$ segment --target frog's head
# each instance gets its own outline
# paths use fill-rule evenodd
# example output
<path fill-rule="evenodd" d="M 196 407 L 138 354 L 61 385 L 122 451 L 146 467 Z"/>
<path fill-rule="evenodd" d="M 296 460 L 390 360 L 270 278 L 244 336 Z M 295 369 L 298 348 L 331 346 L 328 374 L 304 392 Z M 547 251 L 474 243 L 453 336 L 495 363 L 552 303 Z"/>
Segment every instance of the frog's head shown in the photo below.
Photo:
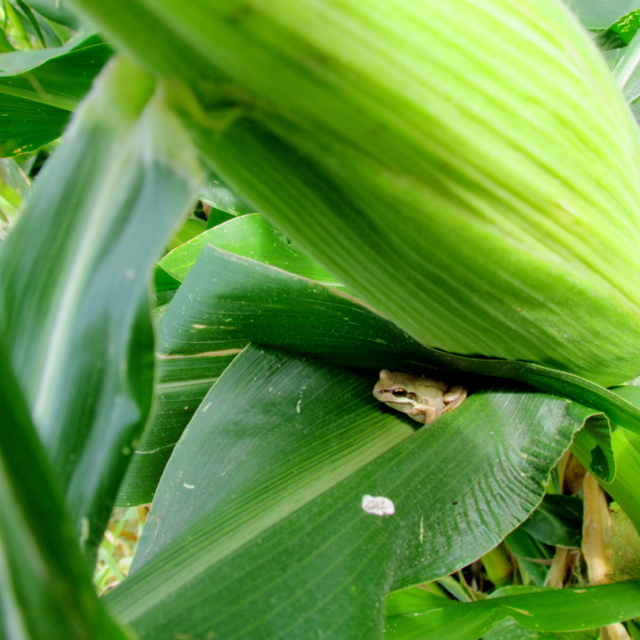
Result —
<path fill-rule="evenodd" d="M 418 401 L 412 382 L 413 378 L 405 374 L 391 372 L 383 369 L 380 373 L 380 378 L 374 387 L 373 394 L 376 399 L 380 401 L 391 405 L 398 410 L 406 412 L 412 407 L 416 405 Z"/>

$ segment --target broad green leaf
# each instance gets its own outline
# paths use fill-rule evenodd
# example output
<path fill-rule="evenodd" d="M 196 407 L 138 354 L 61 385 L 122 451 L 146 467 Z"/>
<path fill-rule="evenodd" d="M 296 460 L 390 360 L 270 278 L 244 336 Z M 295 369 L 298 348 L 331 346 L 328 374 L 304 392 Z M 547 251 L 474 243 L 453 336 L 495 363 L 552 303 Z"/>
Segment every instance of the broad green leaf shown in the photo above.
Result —
<path fill-rule="evenodd" d="M 414 596 L 412 605 L 420 597 L 424 603 L 422 608 L 388 617 L 385 638 L 392 640 L 441 640 L 475 640 L 501 620 L 511 618 L 525 628 L 540 632 L 571 632 L 597 628 L 636 617 L 640 615 L 640 581 L 628 581 L 614 584 L 557 590 L 549 589 L 533 591 L 519 595 L 500 595 L 469 603 L 461 603 L 441 598 L 425 592 Z M 511 588 L 508 593 L 513 593 L 517 589 Z"/>
<path fill-rule="evenodd" d="M 159 265 L 176 279 L 183 281 L 185 277 L 206 245 L 210 244 L 226 251 L 249 258 L 322 283 L 337 286 L 341 286 L 329 273 L 304 254 L 284 242 L 281 236 L 265 220 L 260 214 L 251 214 L 237 217 L 202 233 L 190 241 L 171 252 L 160 261 Z"/>
<path fill-rule="evenodd" d="M 529 384 L 545 392 L 566 396 L 579 403 L 605 413 L 611 420 L 640 433 L 640 411 L 618 395 L 595 384 L 570 374 L 522 362 L 469 358 L 450 354 L 421 345 L 400 329 L 344 293 L 250 260 L 207 246 L 203 251 L 163 317 L 159 339 L 161 352 L 168 355 L 192 355 L 245 346 L 249 342 L 269 345 L 289 351 L 323 359 L 331 364 L 356 368 L 436 368 L 512 379 Z M 246 312 L 249 298 L 252 302 L 252 311 Z"/>
<path fill-rule="evenodd" d="M 124 3 L 117 0 L 96 0 L 95 4 L 79 0 L 71 0 L 70 4 L 99 28 L 100 32 L 110 35 L 109 42 L 114 44 L 119 50 L 127 51 L 134 57 L 145 61 L 164 75 L 169 81 L 174 83 L 178 94 L 185 93 L 184 100 L 189 101 L 189 90 L 183 83 L 188 83 L 200 89 L 206 94 L 215 91 L 215 84 L 226 78 L 217 66 L 212 64 L 190 41 L 177 34 L 172 23 L 155 14 L 152 7 L 146 6 L 138 0 L 129 0 Z M 196 112 L 200 111 L 200 107 L 191 102 L 191 106 Z"/>
<path fill-rule="evenodd" d="M 211 207 L 208 214 L 207 221 L 207 229 L 209 229 L 228 221 L 234 218 L 235 216 L 222 210 Z"/>
<path fill-rule="evenodd" d="M 636 104 L 640 95 L 640 37 L 634 37 L 629 46 L 619 52 L 614 61 L 612 67 L 613 76 L 624 97 L 631 106 L 634 113 L 637 117 L 636 108 Z"/>
<path fill-rule="evenodd" d="M 158 307 L 167 304 L 174 296 L 181 283 L 162 268 L 156 266 L 154 273 L 154 286 Z"/>
<path fill-rule="evenodd" d="M 153 337 L 149 307 L 149 271 L 182 213 L 190 206 L 197 190 L 198 165 L 184 132 L 165 105 L 161 87 L 155 93 L 153 79 L 122 58 L 108 67 L 65 136 L 37 178 L 25 212 L 0 252 L 0 330 L 11 349 L 11 363 L 28 402 L 34 423 L 66 491 L 67 503 L 82 547 L 90 558 L 102 535 L 116 493 L 149 411 L 153 385 Z"/>
<path fill-rule="evenodd" d="M 318 633 L 343 639 L 379 638 L 383 623 L 382 604 L 387 591 L 443 576 L 488 552 L 539 504 L 550 471 L 590 411 L 561 399 L 520 390 L 478 389 L 461 406 L 426 429 L 415 430 L 410 419 L 382 411 L 371 395 L 373 375 L 362 375 L 268 349 L 248 347 L 225 371 L 196 412 L 166 468 L 129 578 L 107 598 L 114 610 L 144 638 L 171 639 L 176 630 L 195 637 L 243 637 L 316 638 Z M 362 510 L 363 495 L 388 497 L 395 504 L 395 515 L 383 517 Z"/>
<path fill-rule="evenodd" d="M 177 248 L 199 236 L 206 230 L 206 221 L 194 217 L 190 217 L 185 220 L 180 228 L 171 240 L 169 241 L 167 249 L 171 251 Z"/>
<path fill-rule="evenodd" d="M 39 147 L 59 137 L 78 103 L 90 89 L 92 82 L 112 53 L 111 48 L 98 36 L 81 34 L 60 48 L 29 51 L 17 51 L 0 55 L 0 109 L 3 115 L 0 131 L 2 141 L 0 154 L 4 157 L 26 152 Z"/>
<path fill-rule="evenodd" d="M 534 631 L 521 626 L 511 618 L 507 618 L 482 635 L 483 640 L 594 640 L 600 636 L 598 630 L 565 633 L 558 634 Z M 429 595 L 425 598 L 424 590 L 420 588 L 410 588 L 402 591 L 391 593 L 387 600 L 387 616 L 400 616 L 404 614 L 412 614 L 419 610 L 429 606 L 432 602 L 436 606 L 438 602 Z M 494 592 L 495 596 L 524 594 L 530 592 L 535 592 L 536 588 L 526 587 L 507 587 Z M 419 631 L 414 640 L 420 640 L 422 636 Z M 468 599 L 462 601 L 470 603 Z"/>
<path fill-rule="evenodd" d="M 639 411 L 616 394 L 575 376 L 523 363 L 464 358 L 426 348 L 413 340 L 395 326 L 343 293 L 260 263 L 207 246 L 159 321 L 159 344 L 162 368 L 171 361 L 170 392 L 161 385 L 157 390 L 158 406 L 156 417 L 138 445 L 118 502 L 127 505 L 150 501 L 172 448 L 187 424 L 197 403 L 236 353 L 251 342 L 267 345 L 319 359 L 334 365 L 358 369 L 445 370 L 433 373 L 466 382 L 464 373 L 509 378 L 532 385 L 545 392 L 563 395 L 603 412 L 634 429 L 640 428 Z M 587 457 L 598 443 L 585 440 L 584 450 Z M 609 432 L 608 422 L 604 420 L 605 430 Z"/>
<path fill-rule="evenodd" d="M 155 398 L 152 424 L 145 430 L 136 446 L 129 466 L 119 491 L 116 503 L 120 506 L 133 506 L 146 503 L 152 500 L 164 468 L 170 458 L 175 445 L 189 421 L 214 383 L 241 349 L 231 349 L 226 352 L 184 358 L 159 355 L 157 363 L 157 378 L 154 388 Z"/>
<path fill-rule="evenodd" d="M 43 33 L 37 18 L 28 5 L 22 0 L 14 0 L 15 4 L 26 18 L 30 27 L 30 32 L 38 39 L 38 43 L 43 47 L 47 46 Z"/>
<path fill-rule="evenodd" d="M 599 640 L 600 636 L 600 629 L 595 629 L 575 632 L 561 633 L 537 632 L 521 626 L 511 618 L 507 618 L 484 634 L 482 640 Z"/>
<path fill-rule="evenodd" d="M 168 357 L 161 355 L 159 361 L 159 381 L 156 385 L 156 406 L 153 421 L 136 447 L 131 464 L 119 493 L 118 505 L 133 505 L 150 501 L 163 469 L 177 440 L 200 402 L 213 383 L 248 340 L 239 339 L 236 346 L 200 356 L 190 354 L 186 359 L 175 353 Z M 328 273 L 299 251 L 284 243 L 282 239 L 258 213 L 238 217 L 201 234 L 173 251 L 161 260 L 156 271 L 156 294 L 159 302 L 169 301 L 207 243 L 224 249 L 312 279 L 336 284 Z M 263 323 L 264 319 L 258 311 L 248 311 L 254 322 Z M 252 295 L 245 302 L 254 302 Z M 263 285 L 269 286 L 266 278 Z"/>
<path fill-rule="evenodd" d="M 27 639 L 36 640 L 124 640 L 132 638 L 114 622 L 96 596 L 87 567 L 77 548 L 77 537 L 65 512 L 63 494 L 29 416 L 29 411 L 18 386 L 2 342 L 0 346 L 0 412 L 2 419 L 0 438 L 0 636 L 9 640 Z"/>
<path fill-rule="evenodd" d="M 179 61 L 192 63 L 201 79 L 176 86 L 172 96 L 215 172 L 339 280 L 422 343 L 450 352 L 532 362 L 569 371 L 605 385 L 625 382 L 639 374 L 640 350 L 640 204 L 640 150 L 634 124 L 599 53 L 568 11 L 555 0 L 491 0 L 487 2 L 420 0 L 343 0 L 326 4 L 311 0 L 247 3 L 242 0 L 180 2 L 175 0 L 117 2 L 113 0 L 75 0 L 103 30 L 162 74 Z M 159 26 L 179 55 L 167 60 L 144 42 Z"/>
<path fill-rule="evenodd" d="M 579 458 L 584 466 L 594 475 L 605 482 L 611 482 L 616 474 L 615 454 L 613 449 L 611 423 L 602 416 L 595 416 L 588 421 L 584 428 L 578 433 L 574 439 L 572 450 Z"/>

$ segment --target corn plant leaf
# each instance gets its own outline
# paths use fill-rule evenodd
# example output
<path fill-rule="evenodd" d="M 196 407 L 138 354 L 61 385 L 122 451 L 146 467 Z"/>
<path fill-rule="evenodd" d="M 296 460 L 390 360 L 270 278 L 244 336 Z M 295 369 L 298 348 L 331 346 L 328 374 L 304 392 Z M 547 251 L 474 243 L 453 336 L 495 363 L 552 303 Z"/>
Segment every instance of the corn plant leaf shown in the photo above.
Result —
<path fill-rule="evenodd" d="M 565 8 L 555 0 L 513 0 L 486 3 L 407 0 L 321 3 L 312 0 L 247 4 L 242 0 L 177 2 L 75 0 L 102 29 L 160 73 L 173 73 L 169 67 L 191 62 L 195 70 L 171 94 L 215 172 L 338 279 L 423 344 L 461 354 L 529 361 L 571 372 L 607 386 L 625 382 L 640 373 L 640 257 L 640 189 L 637 178 L 640 155 L 635 127 L 599 53 Z M 180 55 L 167 56 L 145 41 L 159 29 Z"/>
<path fill-rule="evenodd" d="M 554 550 L 531 536 L 524 528 L 526 522 L 517 528 L 506 537 L 505 540 L 511 552 L 519 563 L 523 566 L 533 581 L 535 585 L 540 586 L 544 585 L 554 554 Z"/>
<path fill-rule="evenodd" d="M 64 25 L 73 29 L 77 29 L 82 26 L 83 21 L 79 15 L 72 9 L 68 0 L 25 0 L 25 3 L 33 9 L 54 22 Z"/>
<path fill-rule="evenodd" d="M 483 640 L 599 640 L 600 636 L 600 629 L 594 629 L 585 631 L 562 633 L 536 632 L 521 626 L 512 619 L 507 618 L 484 634 Z"/>
<path fill-rule="evenodd" d="M 162 473 L 181 434 L 211 387 L 241 349 L 232 349 L 227 352 L 186 358 L 158 356 L 156 381 L 154 386 L 155 398 L 155 405 L 152 422 L 142 435 L 140 440 L 136 445 L 132 459 L 118 492 L 116 503 L 120 506 L 133 506 L 146 503 L 152 500 Z"/>
<path fill-rule="evenodd" d="M 640 9 L 640 2 L 635 0 L 562 0 L 579 19 L 586 29 L 597 31 L 602 31 L 633 10 Z"/>
<path fill-rule="evenodd" d="M 160 267 L 156 266 L 154 273 L 154 287 L 156 299 L 159 308 L 165 305 L 172 299 L 180 285 L 180 281 L 176 279 Z"/>
<path fill-rule="evenodd" d="M 604 488 L 623 509 L 632 521 L 636 529 L 640 532 L 640 497 L 637 490 L 640 485 L 640 435 L 627 429 L 615 429 L 611 435 L 611 444 L 616 462 L 616 476 L 611 482 L 601 484 Z M 616 393 L 637 406 L 640 406 L 640 388 L 633 386 L 623 386 L 615 389 Z"/>
<path fill-rule="evenodd" d="M 11 363 L 28 402 L 34 423 L 66 491 L 67 503 L 83 548 L 90 557 L 102 536 L 117 490 L 149 411 L 153 381 L 153 337 L 149 307 L 149 270 L 179 218 L 197 194 L 198 165 L 187 137 L 164 103 L 161 90 L 154 92 L 154 80 L 126 60 L 120 59 L 108 68 L 36 181 L 25 212 L 4 245 L 0 258 L 0 329 L 11 349 Z"/>
<path fill-rule="evenodd" d="M 631 42 L 640 27 L 640 9 L 636 9 L 619 19 L 609 27 L 597 35 L 595 41 L 603 51 L 625 47 Z"/>
<path fill-rule="evenodd" d="M 92 81 L 112 54 L 112 49 L 98 36 L 80 34 L 60 48 L 6 53 L 0 56 L 0 108 L 3 114 L 0 135 L 1 140 L 0 155 L 6 157 L 33 150 L 59 137 L 78 103 L 90 89 Z"/>
<path fill-rule="evenodd" d="M 467 603 L 460 603 L 414 589 L 391 595 L 389 607 L 391 614 L 388 619 L 385 637 L 391 640 L 436 640 L 445 637 L 449 640 L 475 640 L 500 621 L 511 618 L 519 625 L 535 632 L 580 632 L 631 619 L 640 615 L 640 582 L 635 580 L 608 585 L 556 590 L 552 589 L 512 588 L 506 589 L 485 600 Z M 521 637 L 515 634 L 508 637 Z"/>
<path fill-rule="evenodd" d="M 245 201 L 226 184 L 222 180 L 219 176 L 209 171 L 204 185 L 203 185 L 199 194 L 199 198 L 205 203 L 221 211 L 229 213 L 229 215 L 238 215 L 256 212 L 253 207 Z"/>
<path fill-rule="evenodd" d="M 203 233 L 171 252 L 160 261 L 159 266 L 179 281 L 183 281 L 185 277 L 206 245 L 209 244 L 234 254 L 244 256 L 324 284 L 340 287 L 340 283 L 325 270 L 302 252 L 294 248 L 259 214 L 250 214 L 234 218 Z"/>
<path fill-rule="evenodd" d="M 580 547 L 582 536 L 582 523 L 583 503 L 581 499 L 573 496 L 555 495 L 546 495 L 541 504 L 522 525 L 523 529 L 536 539 L 548 545 L 570 547 Z"/>
<path fill-rule="evenodd" d="M 318 358 L 335 365 L 362 368 L 426 367 L 507 378 L 528 384 L 546 392 L 565 396 L 606 414 L 611 420 L 640 433 L 640 411 L 632 404 L 611 391 L 571 374 L 523 362 L 482 359 L 458 356 L 423 346 L 397 327 L 351 297 L 340 292 L 260 263 L 207 246 L 164 314 L 159 338 L 161 352 L 167 355 L 191 355 L 244 346 L 248 342 L 264 344 Z M 246 300 L 256 291 L 264 291 L 253 302 L 262 322 L 246 310 Z M 334 321 L 329 325 L 327 315 L 316 314 L 319 303 L 332 311 Z M 228 303 L 223 307 L 219 304 L 224 300 Z M 289 302 L 297 298 L 295 305 Z"/>
<path fill-rule="evenodd" d="M 132 638 L 114 622 L 96 596 L 86 564 L 77 547 L 77 537 L 65 510 L 63 492 L 31 421 L 28 408 L 16 381 L 3 343 L 0 347 L 0 414 L 3 418 L 0 433 L 0 595 L 0 636 L 7 639 L 26 638 L 33 640 L 126 640 Z"/>
<path fill-rule="evenodd" d="M 169 355 L 160 354 L 158 361 L 158 377 L 155 389 L 156 396 L 153 420 L 138 445 L 119 491 L 117 503 L 123 507 L 151 501 L 161 474 L 174 446 L 197 407 L 213 383 L 248 340 L 240 338 L 231 347 L 199 356 L 188 352 L 185 358 L 175 352 Z M 238 217 L 205 232 L 171 252 L 160 261 L 155 273 L 156 295 L 159 302 L 168 302 L 205 247 L 209 244 L 315 280 L 340 286 L 331 276 L 303 253 L 287 244 L 258 213 Z M 269 289 L 269 278 L 265 277 L 263 283 L 256 286 L 254 294 L 246 299 L 247 304 L 254 302 L 254 297 L 261 298 L 261 290 Z M 255 306 L 256 311 L 247 311 L 260 324 L 265 321 Z M 326 321 L 333 322 L 335 317 L 330 313 Z M 164 324 L 160 321 L 161 333 Z"/>
<path fill-rule="evenodd" d="M 487 552 L 538 506 L 550 470 L 591 411 L 563 399 L 519 389 L 477 389 L 461 406 L 426 428 L 415 431 L 411 419 L 382 411 L 370 392 L 375 378 L 273 350 L 249 346 L 228 367 L 200 405 L 166 467 L 130 577 L 107 598 L 112 608 L 144 638 L 171 639 L 177 631 L 190 636 L 313 638 L 319 633 L 347 638 L 380 638 L 383 621 L 382 603 L 388 590 L 440 577 Z M 388 497 L 395 506 L 395 515 L 381 516 L 363 511 L 363 495 Z"/>
<path fill-rule="evenodd" d="M 604 482 L 611 482 L 616 474 L 616 463 L 612 440 L 612 431 L 610 422 L 602 416 L 595 416 L 588 421 L 584 429 L 579 432 L 574 439 L 572 450 L 579 458 L 584 466 L 594 475 Z"/>
<path fill-rule="evenodd" d="M 474 383 L 474 375 L 509 378 L 532 385 L 545 392 L 564 395 L 611 416 L 637 430 L 640 425 L 638 409 L 615 393 L 572 375 L 524 363 L 465 358 L 426 348 L 392 324 L 344 293 L 264 264 L 208 246 L 204 248 L 176 295 L 164 310 L 158 326 L 160 358 L 160 382 L 157 388 L 157 410 L 154 421 L 137 447 L 118 500 L 119 504 L 127 505 L 150 501 L 171 451 L 207 390 L 236 354 L 250 342 L 271 346 L 322 360 L 330 364 L 358 369 L 387 369 L 427 371 Z M 606 447 L 606 441 L 580 435 L 587 466 L 596 447 Z M 609 421 L 602 418 L 601 428 L 607 432 L 601 438 L 609 437 Z M 612 480 L 615 467 L 611 460 L 605 480 Z"/>
<path fill-rule="evenodd" d="M 612 71 L 616 82 L 637 118 L 637 103 L 640 96 L 640 37 L 636 36 L 627 47 L 618 53 L 612 63 Z"/>

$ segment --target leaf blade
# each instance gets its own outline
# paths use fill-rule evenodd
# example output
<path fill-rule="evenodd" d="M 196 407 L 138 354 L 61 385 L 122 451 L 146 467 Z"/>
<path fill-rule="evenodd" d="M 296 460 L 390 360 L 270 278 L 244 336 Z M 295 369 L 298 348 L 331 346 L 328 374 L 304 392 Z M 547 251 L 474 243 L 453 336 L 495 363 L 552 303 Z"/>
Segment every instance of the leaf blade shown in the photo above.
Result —
<path fill-rule="evenodd" d="M 39 176 L 23 217 L 5 243 L 0 261 L 0 275 L 3 285 L 0 324 L 11 346 L 12 363 L 27 398 L 38 431 L 67 492 L 67 503 L 89 557 L 101 538 L 115 494 L 150 407 L 153 376 L 153 340 L 148 297 L 148 271 L 181 213 L 187 208 L 196 192 L 197 165 L 185 134 L 167 110 L 160 92 L 154 95 L 154 81 L 125 59 L 114 61 L 75 121 L 73 126 Z M 146 220 L 148 232 L 141 236 Z M 170 132 L 174 142 L 166 141 Z"/>

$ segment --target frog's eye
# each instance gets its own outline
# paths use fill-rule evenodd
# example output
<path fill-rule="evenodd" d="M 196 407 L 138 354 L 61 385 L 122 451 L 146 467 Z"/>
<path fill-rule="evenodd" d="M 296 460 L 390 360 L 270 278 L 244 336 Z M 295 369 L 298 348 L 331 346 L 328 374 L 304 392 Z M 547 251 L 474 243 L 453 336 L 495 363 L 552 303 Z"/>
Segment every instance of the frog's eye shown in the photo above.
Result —
<path fill-rule="evenodd" d="M 405 389 L 403 388 L 397 388 L 392 391 L 392 395 L 396 397 L 405 397 L 407 393 Z"/>

